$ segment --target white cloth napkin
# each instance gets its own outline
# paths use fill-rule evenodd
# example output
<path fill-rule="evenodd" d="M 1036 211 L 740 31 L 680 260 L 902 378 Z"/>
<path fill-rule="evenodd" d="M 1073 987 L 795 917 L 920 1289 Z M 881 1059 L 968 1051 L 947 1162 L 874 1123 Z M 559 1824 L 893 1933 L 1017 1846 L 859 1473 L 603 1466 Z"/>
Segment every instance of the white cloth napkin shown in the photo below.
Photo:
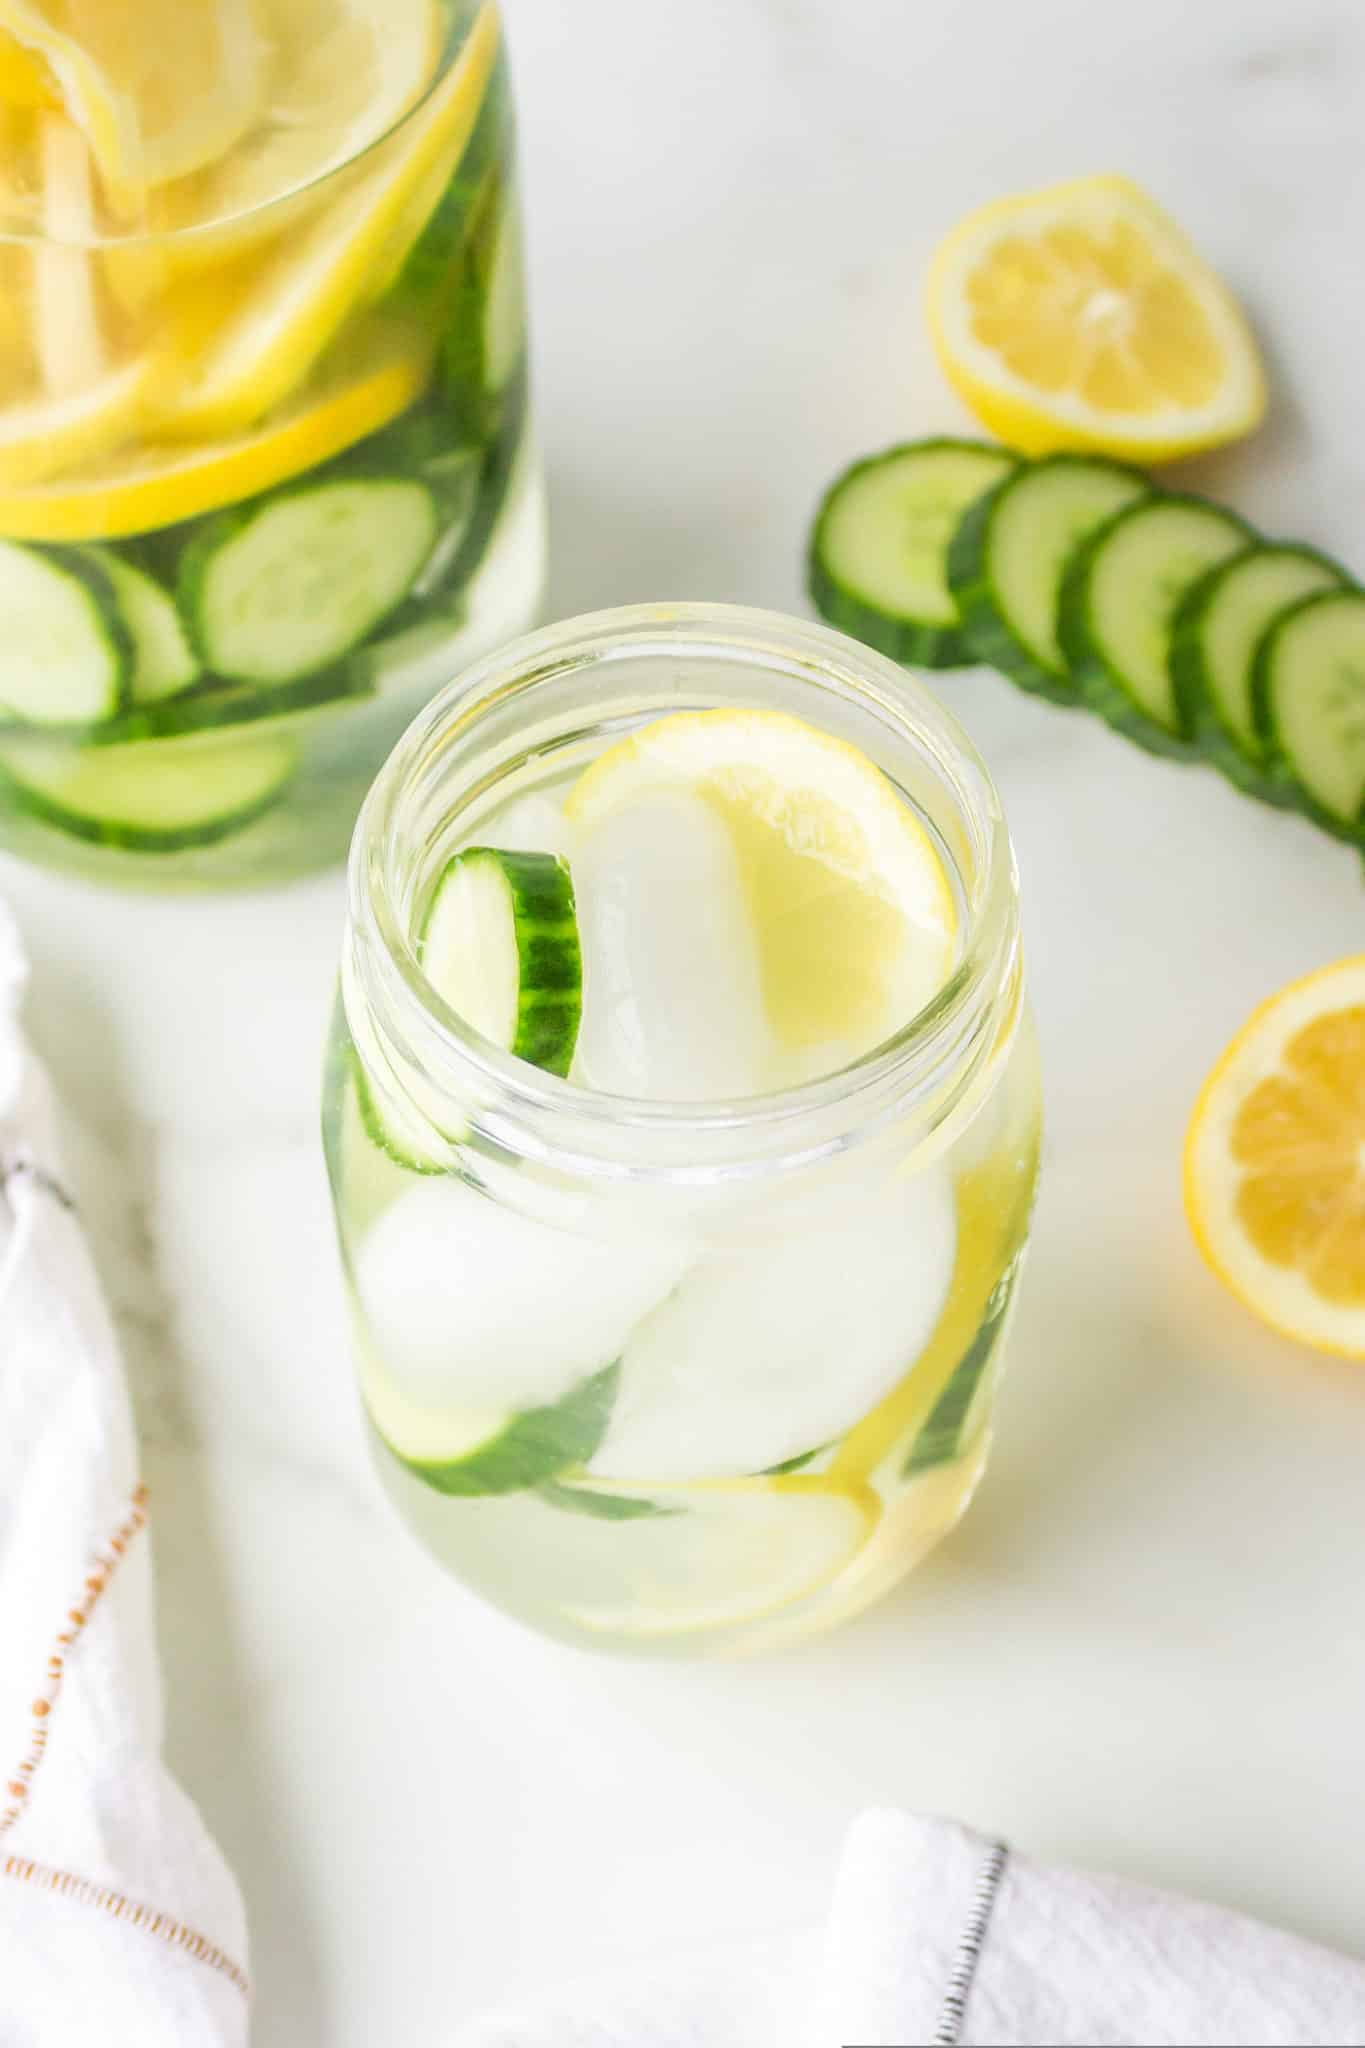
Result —
<path fill-rule="evenodd" d="M 16 2048 L 244 2048 L 248 2030 L 245 1921 L 236 1887 L 193 1807 L 160 1763 L 161 1701 L 153 1638 L 146 1505 L 118 1348 L 63 1176 L 47 1082 L 19 1035 L 18 1009 L 25 973 L 17 931 L 0 902 L 0 2044 Z"/>
<path fill-rule="evenodd" d="M 1365 1966 L 1223 1910 L 1121 1882 L 1040 1866 L 949 1822 L 873 1810 L 854 1824 L 842 1857 L 827 1925 L 809 1934 L 675 1957 L 669 1964 L 579 1986 L 553 2005 L 506 2011 L 464 2027 L 455 2048 L 909 2048 L 951 2042 L 1023 2048 L 1165 2048 L 1168 2043 L 1200 2048 L 1359 2048 L 1365 2041 Z"/>

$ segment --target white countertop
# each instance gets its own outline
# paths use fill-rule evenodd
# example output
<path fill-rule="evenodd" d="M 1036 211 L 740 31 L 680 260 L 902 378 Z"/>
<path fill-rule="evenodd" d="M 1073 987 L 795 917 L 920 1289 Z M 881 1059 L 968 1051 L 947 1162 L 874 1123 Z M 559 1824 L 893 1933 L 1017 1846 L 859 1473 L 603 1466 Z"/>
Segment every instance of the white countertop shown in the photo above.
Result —
<path fill-rule="evenodd" d="M 1365 1950 L 1360 1732 L 1365 1715 L 1365 1371 L 1316 1361 L 1261 1332 L 1203 1271 L 1181 1221 L 1177 1170 L 1182 1127 L 1205 1068 L 1255 999 L 1362 941 L 1361 864 L 1301 825 L 976 674 L 941 683 L 996 769 L 1019 845 L 1048 1092 L 1047 1174 L 992 1473 L 966 1525 L 905 1589 L 861 1622 L 780 1661 L 687 1666 L 594 1660 L 538 1641 L 447 1583 L 393 1520 L 366 1468 L 349 1373 L 315 1119 L 319 1053 L 338 936 L 340 877 L 232 901 L 128 900 L 4 867 L 36 965 L 32 1022 L 79 1122 L 79 1176 L 136 1384 L 153 1510 L 172 1760 L 237 1866 L 253 1927 L 259 2048 L 375 2048 L 440 2042 L 482 2002 L 681 1940 L 816 1916 L 845 1821 L 873 1800 L 953 1812 L 1047 1854 L 1201 1891 L 1341 1945 Z M 1110 167 L 1148 181 L 1248 297 L 1274 368 L 1276 412 L 1255 446 L 1193 472 L 1268 528 L 1322 542 L 1365 570 L 1363 13 L 1348 0 L 1150 0 L 1124 7 L 1004 0 L 508 0 L 524 127 L 540 387 L 555 515 L 554 612 L 655 597 L 712 597 L 799 609 L 803 534 L 818 489 L 847 458 L 899 437 L 966 424 L 934 369 L 918 312 L 922 271 L 936 235 L 966 207 L 1005 189 Z"/>

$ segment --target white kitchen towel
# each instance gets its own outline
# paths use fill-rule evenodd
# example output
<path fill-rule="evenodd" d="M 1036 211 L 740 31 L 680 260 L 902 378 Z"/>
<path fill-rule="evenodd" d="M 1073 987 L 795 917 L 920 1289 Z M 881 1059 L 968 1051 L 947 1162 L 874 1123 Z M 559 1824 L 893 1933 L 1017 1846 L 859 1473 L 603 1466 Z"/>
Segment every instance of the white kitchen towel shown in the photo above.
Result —
<path fill-rule="evenodd" d="M 19 1033 L 23 959 L 15 926 L 0 902 L 0 2043 L 5 2048 L 244 2048 L 248 2030 L 245 1920 L 236 1886 L 195 1810 L 160 1762 L 161 1700 L 153 1633 L 145 1501 L 121 1360 L 63 1171 L 48 1083 Z"/>
<path fill-rule="evenodd" d="M 1365 2041 L 1365 1963 L 1352 1961 L 1232 1913 L 1133 1885 L 1042 1866 L 952 1823 L 878 1809 L 856 1822 L 845 1847 L 825 1928 L 740 1949 L 677 1956 L 669 1964 L 582 1986 L 553 2004 L 492 2015 L 459 2031 L 454 2048 L 908 2048 L 960 2042 L 993 2048 L 1168 2048 L 1360 2048 Z"/>

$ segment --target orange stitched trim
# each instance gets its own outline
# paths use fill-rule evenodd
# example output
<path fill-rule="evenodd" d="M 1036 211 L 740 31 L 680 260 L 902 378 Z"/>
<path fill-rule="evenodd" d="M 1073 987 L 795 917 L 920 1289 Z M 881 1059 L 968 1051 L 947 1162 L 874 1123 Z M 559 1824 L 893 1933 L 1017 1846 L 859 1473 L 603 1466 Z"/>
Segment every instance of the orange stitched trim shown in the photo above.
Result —
<path fill-rule="evenodd" d="M 243 1970 L 212 1941 L 171 1916 L 81 1876 L 10 1855 L 0 1865 L 0 1875 L 29 1883 L 101 1909 L 184 1951 L 229 1979 L 245 1997 L 250 1998 L 250 1984 Z"/>
<path fill-rule="evenodd" d="M 147 1488 L 140 1483 L 133 1492 L 130 1512 L 114 1534 L 105 1553 L 97 1553 L 93 1568 L 84 1581 L 84 1594 L 78 1605 L 69 1610 L 47 1667 L 47 1676 L 32 1705 L 33 1727 L 29 1750 L 4 1788 L 13 1802 L 0 1813 L 0 1837 L 18 1820 L 28 1800 L 32 1782 L 47 1746 L 47 1721 L 56 1703 L 64 1674 L 66 1654 L 86 1624 L 133 1538 L 147 1523 Z"/>

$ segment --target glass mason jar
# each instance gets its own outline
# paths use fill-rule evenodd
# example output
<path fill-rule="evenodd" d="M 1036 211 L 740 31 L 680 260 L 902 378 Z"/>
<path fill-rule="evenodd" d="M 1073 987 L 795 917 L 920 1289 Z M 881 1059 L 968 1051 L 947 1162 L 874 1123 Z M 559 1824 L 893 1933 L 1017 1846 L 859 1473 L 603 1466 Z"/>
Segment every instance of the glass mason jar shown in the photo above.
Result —
<path fill-rule="evenodd" d="M 344 10 L 337 0 L 285 0 L 271 13 L 272 39 L 232 73 L 216 62 L 170 137 L 151 135 L 131 168 L 91 117 L 78 126 L 44 64 L 13 46 L 0 69 L 0 114 L 11 172 L 0 207 L 0 616 L 0 845 L 50 865 L 135 886 L 255 884 L 341 858 L 372 774 L 417 710 L 454 669 L 532 623 L 543 588 L 543 508 L 528 415 L 526 327 L 509 87 L 498 12 L 490 0 L 411 0 Z M 116 63 L 128 23 L 77 13 L 95 63 Z M 134 180 L 151 157 L 157 182 Z"/>
<path fill-rule="evenodd" d="M 925 689 L 883 658 L 824 629 L 750 609 L 679 604 L 604 613 L 547 629 L 485 660 L 428 707 L 382 771 L 358 824 L 323 1124 L 369 1433 L 383 1483 L 414 1532 L 451 1572 L 524 1621 L 581 1644 L 646 1649 L 763 1648 L 829 1625 L 882 1595 L 950 1530 L 969 1503 L 987 1458 L 1002 1346 L 1029 1224 L 1040 1142 L 1037 1052 L 1024 996 L 1014 860 L 994 787 L 965 735 Z M 853 743 L 878 764 L 934 837 L 959 900 L 963 944 L 952 980 L 893 1040 L 845 1070 L 789 1091 L 726 1104 L 661 1104 L 596 1094 L 503 1055 L 461 1022 L 422 977 L 411 937 L 452 849 L 486 834 L 509 801 L 562 782 L 614 740 L 664 712 L 739 705 L 782 709 Z M 593 1473 L 614 1405 L 640 1399 L 643 1371 L 667 1421 L 667 1470 Z M 684 1294 L 697 1274 L 712 1309 L 683 1318 L 692 1349 L 660 1345 L 660 1305 Z M 575 1359 L 575 1387 L 555 1405 L 542 1375 L 562 1357 Z M 822 1418 L 813 1441 L 792 1442 L 791 1411 Z M 859 1392 L 874 1354 L 883 1376 L 870 1406 Z"/>

